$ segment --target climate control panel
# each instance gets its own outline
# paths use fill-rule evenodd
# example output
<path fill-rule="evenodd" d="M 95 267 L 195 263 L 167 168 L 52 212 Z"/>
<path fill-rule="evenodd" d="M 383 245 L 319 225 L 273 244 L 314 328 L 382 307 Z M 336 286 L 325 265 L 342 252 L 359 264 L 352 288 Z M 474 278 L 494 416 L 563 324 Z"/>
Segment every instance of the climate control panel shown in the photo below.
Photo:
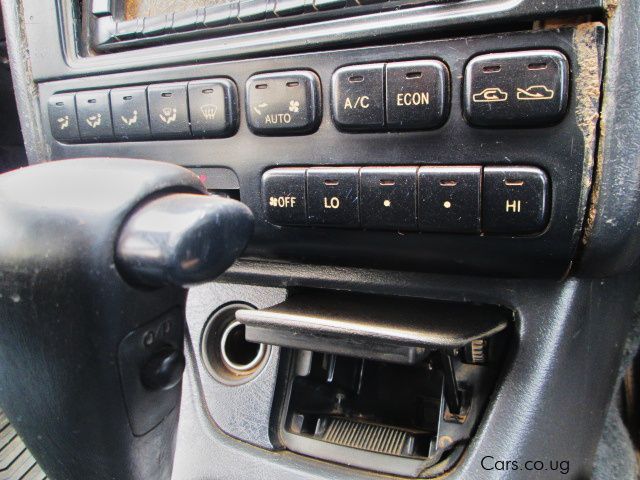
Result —
<path fill-rule="evenodd" d="M 605 36 L 603 27 L 595 22 L 585 29 L 571 27 L 369 46 L 210 63 L 199 63 L 51 81 L 40 84 L 41 111 L 53 158 L 94 156 L 126 156 L 178 163 L 202 174 L 210 191 L 238 198 L 251 208 L 256 220 L 254 234 L 245 254 L 254 259 L 345 266 L 469 274 L 562 276 L 572 264 L 587 221 L 597 134 L 601 72 Z"/>
<path fill-rule="evenodd" d="M 303 225 L 390 230 L 481 234 L 485 233 L 530 234 L 542 232 L 546 225 L 549 209 L 549 179 L 540 168 L 523 166 L 496 167 L 462 166 L 374 167 L 344 167 L 278 168 L 267 171 L 262 178 L 263 201 L 269 221 L 281 225 Z"/>

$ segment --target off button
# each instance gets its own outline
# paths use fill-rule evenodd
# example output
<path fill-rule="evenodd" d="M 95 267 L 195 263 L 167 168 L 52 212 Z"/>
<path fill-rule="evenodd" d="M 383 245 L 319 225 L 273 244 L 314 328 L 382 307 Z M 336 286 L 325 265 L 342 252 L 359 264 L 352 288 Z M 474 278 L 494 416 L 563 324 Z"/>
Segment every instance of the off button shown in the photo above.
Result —
<path fill-rule="evenodd" d="M 305 168 L 278 168 L 267 171 L 263 176 L 262 181 L 263 203 L 269 222 L 279 225 L 301 225 L 306 223 L 306 201 Z"/>

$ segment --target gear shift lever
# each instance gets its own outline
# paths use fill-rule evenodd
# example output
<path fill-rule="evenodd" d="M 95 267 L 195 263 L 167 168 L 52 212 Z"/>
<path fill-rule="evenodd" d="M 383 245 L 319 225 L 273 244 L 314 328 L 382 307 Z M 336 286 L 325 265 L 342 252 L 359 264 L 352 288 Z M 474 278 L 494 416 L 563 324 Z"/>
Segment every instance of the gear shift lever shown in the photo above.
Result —
<path fill-rule="evenodd" d="M 49 477 L 54 480 L 95 479 L 141 480 L 146 479 L 170 480 L 181 387 L 185 286 L 214 278 L 229 267 L 246 246 L 254 225 L 251 211 L 238 201 L 209 196 L 195 175 L 185 169 L 165 163 L 119 159 L 77 159 L 43 164 L 0 176 L 0 403 Z"/>

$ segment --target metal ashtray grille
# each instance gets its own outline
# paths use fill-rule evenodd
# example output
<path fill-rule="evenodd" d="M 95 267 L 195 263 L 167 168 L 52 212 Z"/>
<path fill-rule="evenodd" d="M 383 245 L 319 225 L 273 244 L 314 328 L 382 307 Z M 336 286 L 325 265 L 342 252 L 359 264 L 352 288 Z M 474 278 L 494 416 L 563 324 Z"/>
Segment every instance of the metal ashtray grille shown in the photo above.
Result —
<path fill-rule="evenodd" d="M 412 440 L 412 436 L 408 432 L 398 429 L 379 425 L 357 422 L 349 420 L 336 418 L 331 420 L 322 438 L 326 442 L 353 448 L 391 455 L 400 456 L 405 449 L 405 445 Z"/>

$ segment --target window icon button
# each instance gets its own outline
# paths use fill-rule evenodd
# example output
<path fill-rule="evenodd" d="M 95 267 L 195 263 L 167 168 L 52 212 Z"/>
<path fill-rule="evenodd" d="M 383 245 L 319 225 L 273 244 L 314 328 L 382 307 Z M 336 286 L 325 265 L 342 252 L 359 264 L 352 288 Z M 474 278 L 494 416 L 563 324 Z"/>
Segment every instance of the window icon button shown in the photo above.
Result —
<path fill-rule="evenodd" d="M 472 58 L 465 68 L 463 94 L 464 116 L 471 125 L 482 127 L 530 127 L 550 125 L 561 121 L 567 109 L 569 94 L 569 61 L 565 55 L 555 50 L 532 50 L 526 51 L 485 54 Z"/>
<path fill-rule="evenodd" d="M 81 138 L 86 141 L 102 141 L 111 140 L 115 137 L 112 126 L 109 96 L 109 90 L 95 90 L 76 93 L 76 106 L 78 118 L 78 125 Z"/>
<path fill-rule="evenodd" d="M 52 95 L 48 102 L 48 111 L 50 123 L 50 127 L 53 137 L 60 141 L 76 141 L 80 139 L 76 114 L 75 97 L 74 93 L 66 93 Z"/>
<path fill-rule="evenodd" d="M 234 134 L 238 126 L 238 112 L 237 89 L 235 83 L 228 79 L 221 78 L 192 81 L 188 85 L 188 98 L 191 123 L 191 131 L 194 137 L 227 137 Z"/>
<path fill-rule="evenodd" d="M 112 89 L 110 95 L 114 132 L 116 138 L 124 140 L 133 139 L 143 139 L 150 138 L 150 132 L 147 104 L 146 87 L 142 86 L 140 87 L 129 87 Z"/>
<path fill-rule="evenodd" d="M 191 133 L 189 121 L 189 115 L 187 103 L 187 82 L 180 82 L 174 83 L 150 85 L 147 89 L 147 93 L 149 108 L 149 121 L 152 137 L 157 138 L 181 138 L 190 137 Z"/>

